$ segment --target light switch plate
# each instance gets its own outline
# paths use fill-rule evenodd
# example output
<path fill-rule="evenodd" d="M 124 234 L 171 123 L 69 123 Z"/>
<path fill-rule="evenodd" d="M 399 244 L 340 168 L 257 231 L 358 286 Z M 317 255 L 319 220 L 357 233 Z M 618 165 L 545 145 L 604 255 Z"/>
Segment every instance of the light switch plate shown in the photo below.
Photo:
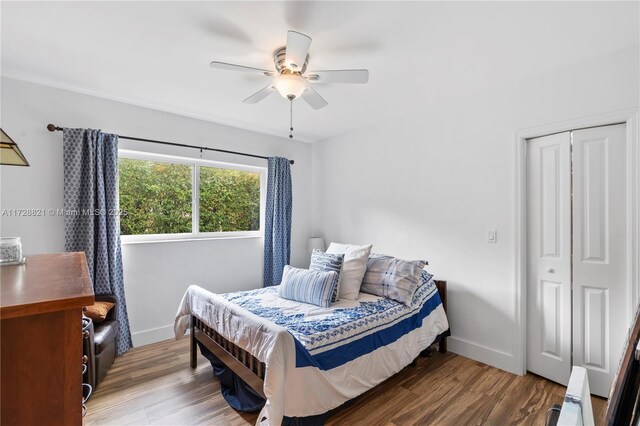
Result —
<path fill-rule="evenodd" d="M 497 243 L 497 230 L 489 230 L 487 233 L 487 242 L 490 243 Z"/>

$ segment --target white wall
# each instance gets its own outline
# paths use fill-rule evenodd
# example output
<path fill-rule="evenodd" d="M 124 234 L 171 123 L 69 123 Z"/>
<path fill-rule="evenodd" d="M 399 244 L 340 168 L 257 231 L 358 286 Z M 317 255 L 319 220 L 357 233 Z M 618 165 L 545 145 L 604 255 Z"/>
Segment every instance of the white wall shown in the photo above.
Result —
<path fill-rule="evenodd" d="M 306 243 L 310 230 L 311 149 L 310 145 L 139 107 L 10 79 L 3 78 L 1 84 L 2 127 L 18 144 L 32 166 L 25 168 L 3 166 L 0 170 L 0 209 L 55 209 L 63 207 L 62 133 L 49 133 L 45 128 L 48 123 L 71 127 L 100 128 L 126 135 L 196 144 L 263 155 L 277 155 L 296 160 L 292 170 L 293 192 L 292 265 L 308 266 Z M 212 291 L 223 292 L 261 287 L 263 238 L 247 238 L 181 242 L 170 242 L 122 245 L 126 294 L 134 346 L 172 337 L 172 322 L 179 302 L 187 286 L 197 284 Z M 0 223 L 1 236 L 22 236 L 25 254 L 65 251 L 63 217 L 20 217 L 2 216 Z M 119 142 L 121 148 L 185 156 L 199 157 L 199 151 L 123 140 Z M 203 158 L 266 167 L 266 160 L 206 152 Z"/>
<path fill-rule="evenodd" d="M 434 99 L 432 93 L 399 93 L 397 99 L 381 99 L 397 111 L 400 118 L 314 144 L 313 210 L 313 230 L 331 241 L 374 244 L 373 251 L 405 258 L 427 258 L 430 263 L 429 269 L 439 278 L 448 281 L 449 312 L 452 334 L 450 350 L 513 372 L 519 371 L 522 361 L 516 358 L 514 251 L 514 208 L 515 132 L 521 129 L 639 106 L 639 65 L 638 46 L 630 48 L 498 88 L 490 92 L 461 94 L 453 85 L 447 98 Z M 497 244 L 487 244 L 487 230 L 498 230 Z"/>

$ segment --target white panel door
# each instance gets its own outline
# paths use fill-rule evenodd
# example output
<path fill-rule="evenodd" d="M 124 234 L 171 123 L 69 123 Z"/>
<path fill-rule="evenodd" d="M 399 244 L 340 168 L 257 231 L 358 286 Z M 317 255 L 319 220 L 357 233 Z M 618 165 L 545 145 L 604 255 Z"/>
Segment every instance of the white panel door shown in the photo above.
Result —
<path fill-rule="evenodd" d="M 591 393 L 607 397 L 623 348 L 628 328 L 626 267 L 627 263 L 626 188 L 626 172 L 625 168 L 626 134 L 625 124 L 573 131 L 573 138 L 573 313 L 574 365 L 587 368 Z"/>
<path fill-rule="evenodd" d="M 527 272 L 527 370 L 567 386 L 571 369 L 571 196 L 571 137 L 569 132 L 527 140 L 527 249 L 528 255 Z"/>

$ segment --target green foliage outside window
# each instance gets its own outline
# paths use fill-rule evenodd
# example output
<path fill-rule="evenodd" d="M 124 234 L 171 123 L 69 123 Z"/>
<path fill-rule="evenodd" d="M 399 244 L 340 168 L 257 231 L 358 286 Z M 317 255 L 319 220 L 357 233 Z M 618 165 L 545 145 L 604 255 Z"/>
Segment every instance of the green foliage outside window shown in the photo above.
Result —
<path fill-rule="evenodd" d="M 251 231 L 260 230 L 260 173 L 208 167 L 200 167 L 199 215 L 200 219 L 199 230 L 203 232 Z"/>
<path fill-rule="evenodd" d="M 170 233 L 190 233 L 192 229 L 192 187 L 191 183 L 192 167 L 188 165 L 124 158 L 119 158 L 119 190 L 121 217 L 121 235 L 165 234 Z"/>
<path fill-rule="evenodd" d="M 200 211 L 199 232 L 255 231 L 260 229 L 260 173 L 218 168 L 125 158 L 119 158 L 119 186 L 121 217 L 121 235 L 192 233 L 192 173 L 193 167 L 199 167 L 200 179 L 199 197 Z"/>

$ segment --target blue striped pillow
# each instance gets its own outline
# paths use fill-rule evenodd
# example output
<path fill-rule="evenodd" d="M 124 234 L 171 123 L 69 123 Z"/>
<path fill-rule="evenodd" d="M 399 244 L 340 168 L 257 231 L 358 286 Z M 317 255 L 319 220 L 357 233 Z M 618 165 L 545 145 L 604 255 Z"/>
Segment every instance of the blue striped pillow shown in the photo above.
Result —
<path fill-rule="evenodd" d="M 283 272 L 283 277 L 278 291 L 278 295 L 283 298 L 300 302 L 308 303 L 322 307 L 329 307 L 338 282 L 338 274 L 334 271 L 315 271 L 296 268 L 286 265 Z"/>
<path fill-rule="evenodd" d="M 335 271 L 338 275 L 338 284 L 339 282 L 339 277 L 343 264 L 345 255 L 343 253 L 339 254 L 334 254 L 326 253 L 318 249 L 314 249 L 311 256 L 311 260 L 309 269 L 316 271 Z M 331 300 L 332 304 L 338 300 L 339 289 L 339 285 L 336 285 L 336 288 Z"/>

